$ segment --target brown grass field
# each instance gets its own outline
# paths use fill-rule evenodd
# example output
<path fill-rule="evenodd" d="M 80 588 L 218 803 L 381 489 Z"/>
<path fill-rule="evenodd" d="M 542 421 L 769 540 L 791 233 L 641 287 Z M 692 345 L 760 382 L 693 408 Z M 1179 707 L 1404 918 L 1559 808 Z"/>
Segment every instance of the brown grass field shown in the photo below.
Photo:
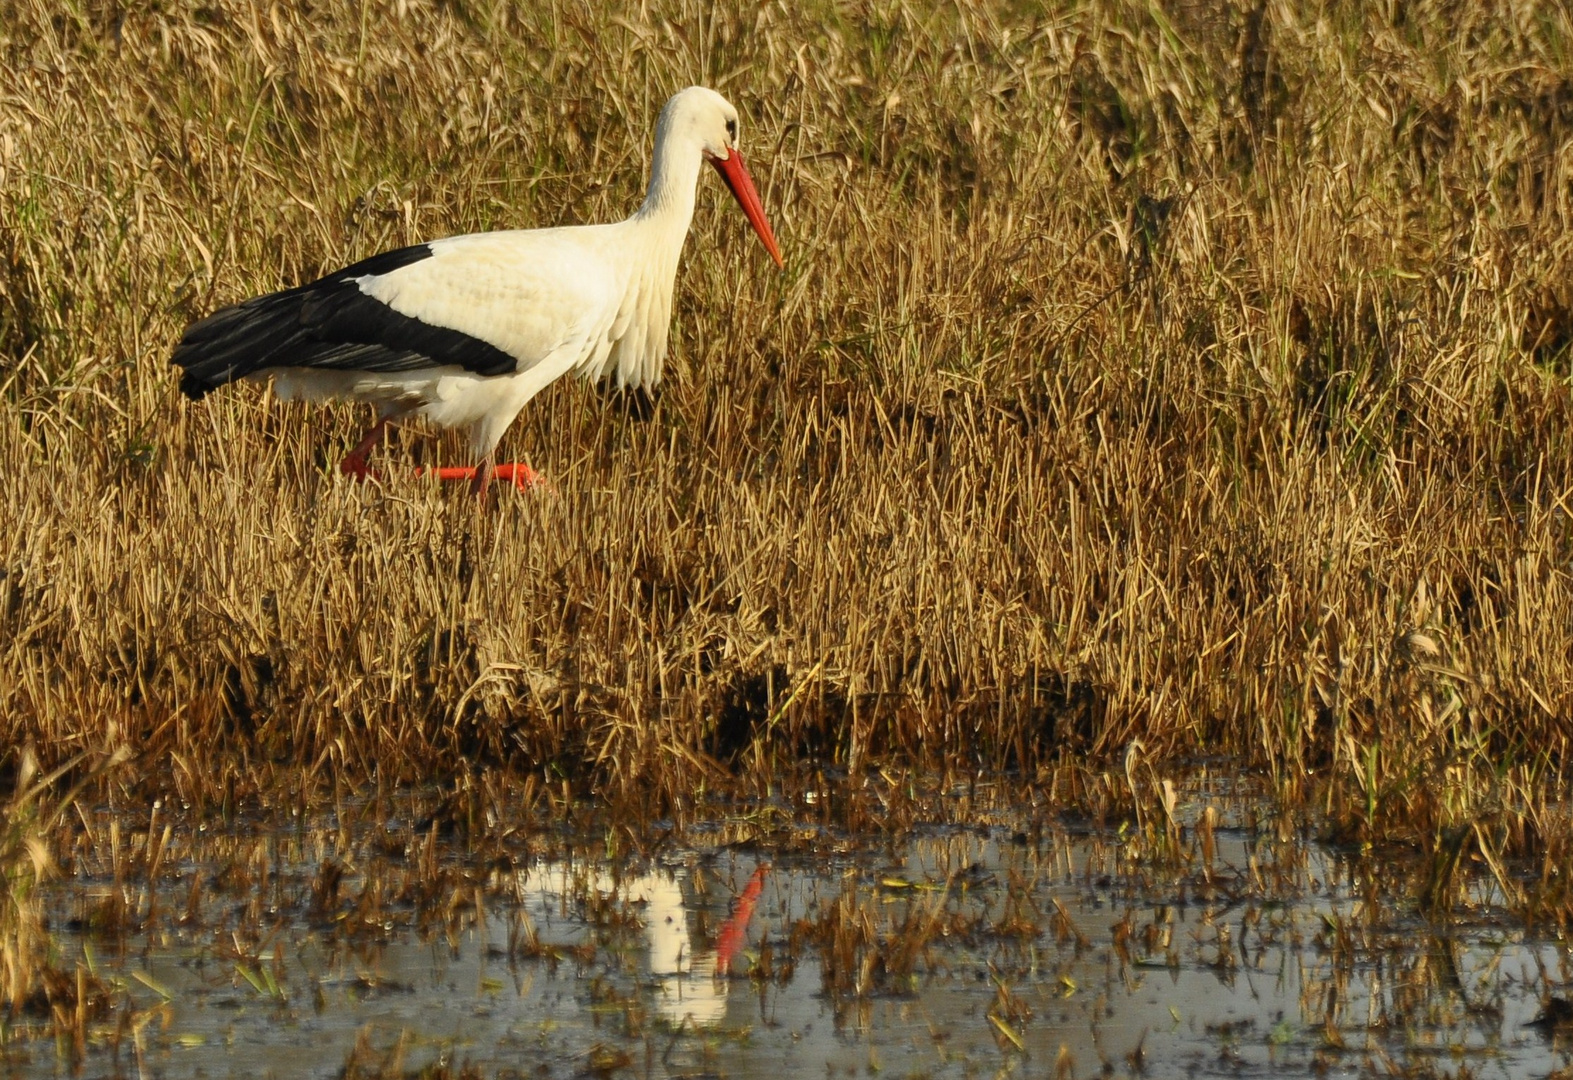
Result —
<path fill-rule="evenodd" d="M 1049 803 L 1119 810 L 1194 755 L 1227 755 L 1351 839 L 1415 841 L 1440 861 L 1522 855 L 1551 868 L 1568 856 L 1565 786 L 1573 696 L 1573 360 L 1573 15 L 1558 5 L 1453 2 L 1196 4 L 831 2 L 747 4 L 358 0 L 117 3 L 0 0 L 0 739 L 51 764 L 134 752 L 104 785 L 213 810 L 485 776 L 531 798 L 592 795 L 680 815 L 699 792 L 792 793 L 824 769 L 905 787 L 1002 775 L 1033 785 Z M 299 282 L 390 246 L 480 229 L 614 220 L 640 201 L 654 116 L 669 92 L 696 81 L 721 89 L 744 112 L 743 142 L 788 261 L 776 274 L 719 184 L 707 177 L 682 270 L 667 383 L 653 402 L 563 382 L 533 402 L 502 446 L 550 476 L 549 493 L 503 493 L 489 509 L 395 467 L 383 483 L 352 484 L 331 467 L 368 421 L 365 409 L 282 405 L 253 385 L 186 403 L 166 360 L 184 324 L 221 305 Z M 463 460 L 459 441 L 409 429 L 382 464 Z M 1547 871 L 1523 887 L 1566 908 L 1566 878 Z"/>

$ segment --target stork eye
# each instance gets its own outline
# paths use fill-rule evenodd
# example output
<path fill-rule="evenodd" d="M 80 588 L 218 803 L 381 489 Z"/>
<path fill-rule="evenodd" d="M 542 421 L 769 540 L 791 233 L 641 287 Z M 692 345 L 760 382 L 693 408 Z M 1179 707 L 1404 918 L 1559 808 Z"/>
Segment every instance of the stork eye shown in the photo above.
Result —
<path fill-rule="evenodd" d="M 737 136 L 737 121 L 734 119 L 728 119 L 726 122 L 726 127 L 729 140 L 735 141 Z"/>

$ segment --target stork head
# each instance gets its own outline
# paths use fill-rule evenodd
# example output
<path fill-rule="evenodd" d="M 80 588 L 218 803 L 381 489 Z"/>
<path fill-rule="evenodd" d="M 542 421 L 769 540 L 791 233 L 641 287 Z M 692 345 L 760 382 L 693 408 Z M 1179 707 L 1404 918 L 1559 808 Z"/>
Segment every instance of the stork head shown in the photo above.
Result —
<path fill-rule="evenodd" d="M 703 157 L 715 166 L 778 267 L 784 263 L 755 186 L 738 149 L 740 119 L 736 108 L 718 93 L 703 86 L 692 86 L 674 95 L 664 107 L 658 126 L 658 142 L 680 139 L 697 146 Z"/>

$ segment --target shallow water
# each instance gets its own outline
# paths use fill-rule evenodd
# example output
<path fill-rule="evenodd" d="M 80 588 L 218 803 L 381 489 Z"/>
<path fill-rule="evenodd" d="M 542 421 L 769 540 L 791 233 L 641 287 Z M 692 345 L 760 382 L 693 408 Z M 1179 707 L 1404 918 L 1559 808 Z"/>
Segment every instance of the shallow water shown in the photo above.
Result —
<path fill-rule="evenodd" d="M 1522 933 L 1496 912 L 1488 879 L 1446 928 L 1427 923 L 1405 899 L 1408 868 L 1238 823 L 1231 829 L 1141 834 L 1048 827 L 930 828 L 891 843 L 796 829 L 788 843 L 733 843 L 740 831 L 727 822 L 685 831 L 686 843 L 652 858 L 607 860 L 603 843 L 535 842 L 507 857 L 443 855 L 434 833 L 355 840 L 333 821 L 280 834 L 204 835 L 168 845 L 157 891 L 116 881 L 86 852 L 54 893 L 54 930 L 67 970 L 79 961 L 102 981 L 115 1007 L 83 1025 L 80 1041 L 13 1034 L 4 1058 L 11 1073 L 190 1077 L 379 1075 L 469 1064 L 482 1075 L 678 1077 L 1144 1075 L 1150 1077 L 1391 1074 L 1538 1077 L 1573 1064 L 1573 1037 L 1532 1025 L 1545 995 L 1569 983 L 1570 949 Z"/>

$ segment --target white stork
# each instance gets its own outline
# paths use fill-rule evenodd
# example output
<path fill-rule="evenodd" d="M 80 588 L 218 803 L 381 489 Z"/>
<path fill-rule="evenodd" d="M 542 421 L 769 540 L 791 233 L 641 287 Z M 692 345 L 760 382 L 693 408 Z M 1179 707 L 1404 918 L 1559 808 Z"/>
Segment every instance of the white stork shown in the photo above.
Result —
<path fill-rule="evenodd" d="M 339 465 L 344 474 L 368 476 L 366 459 L 392 420 L 419 414 L 443 427 L 467 427 L 478 468 L 442 471 L 447 478 L 463 475 L 483 497 L 494 472 L 523 487 L 535 479 L 527 465 L 493 466 L 493 450 L 528 400 L 570 370 L 592 379 L 613 379 L 620 388 L 654 387 L 662 375 L 677 264 L 692 218 L 701 164 L 715 165 L 778 267 L 783 261 L 752 179 L 737 148 L 738 112 L 716 92 L 696 85 L 669 99 L 657 123 L 651 177 L 643 205 L 630 218 L 616 224 L 493 232 L 453 237 L 379 254 L 303 286 L 244 301 L 188 326 L 171 359 L 182 369 L 181 390 L 193 400 L 233 380 L 272 378 L 280 399 L 352 399 L 377 405 L 378 422 Z"/>

